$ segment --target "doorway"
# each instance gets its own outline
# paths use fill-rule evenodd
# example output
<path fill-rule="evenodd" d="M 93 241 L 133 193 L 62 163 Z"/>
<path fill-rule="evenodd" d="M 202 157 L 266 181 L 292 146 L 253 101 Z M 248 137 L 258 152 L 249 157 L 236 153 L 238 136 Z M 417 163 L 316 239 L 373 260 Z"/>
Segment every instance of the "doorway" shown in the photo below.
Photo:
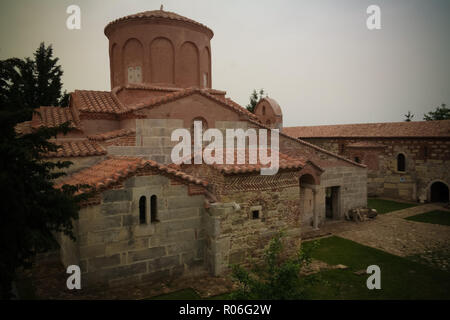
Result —
<path fill-rule="evenodd" d="M 325 192 L 326 196 L 326 218 L 329 219 L 338 219 L 339 217 L 339 202 L 340 188 L 339 186 L 335 186 L 333 187 L 327 187 Z"/>
<path fill-rule="evenodd" d="M 431 202 L 445 202 L 443 203 L 449 202 L 449 189 L 447 185 L 445 183 L 437 181 L 432 184 L 430 188 L 430 198 Z"/>

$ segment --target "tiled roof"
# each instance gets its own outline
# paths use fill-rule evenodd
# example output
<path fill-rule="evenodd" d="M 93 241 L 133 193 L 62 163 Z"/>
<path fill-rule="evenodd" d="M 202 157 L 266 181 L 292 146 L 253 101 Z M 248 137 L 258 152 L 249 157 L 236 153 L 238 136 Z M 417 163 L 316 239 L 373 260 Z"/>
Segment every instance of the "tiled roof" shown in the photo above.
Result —
<path fill-rule="evenodd" d="M 120 137 L 127 136 L 134 134 L 136 133 L 135 129 L 120 129 L 116 130 L 103 133 L 88 136 L 89 141 L 90 140 L 97 141 L 103 141 Z"/>
<path fill-rule="evenodd" d="M 109 23 L 105 28 L 105 34 L 107 34 L 107 29 L 109 28 L 114 24 L 124 21 L 129 20 L 146 19 L 150 19 L 155 18 L 172 20 L 185 22 L 201 27 L 205 29 L 209 32 L 211 37 L 213 36 L 213 31 L 206 26 L 200 23 L 193 20 L 172 12 L 160 10 L 154 10 L 152 11 L 147 11 L 134 14 L 119 18 Z"/>
<path fill-rule="evenodd" d="M 308 126 L 302 127 L 287 127 L 283 129 L 284 133 L 297 138 L 318 138 L 341 137 L 376 137 L 383 138 L 406 137 L 450 137 L 450 120 L 440 120 L 438 121 L 420 121 L 402 122 L 380 123 L 355 124 L 335 125 Z"/>
<path fill-rule="evenodd" d="M 260 150 L 256 149 L 256 163 L 250 163 L 249 158 L 249 148 L 244 149 L 235 149 L 231 151 L 231 157 L 227 157 L 227 149 L 223 149 L 223 164 L 211 164 L 212 167 L 218 170 L 223 173 L 232 174 L 239 174 L 244 173 L 259 172 L 263 168 L 269 168 L 271 164 L 263 164 L 260 162 L 259 151 Z M 307 162 L 306 158 L 295 157 L 297 158 L 291 157 L 283 153 L 279 152 L 279 169 L 292 169 L 301 168 L 305 166 Z M 244 163 L 240 164 L 237 164 L 238 156 L 244 156 Z M 267 152 L 268 158 L 272 154 L 272 150 L 268 148 Z M 231 162 L 234 164 L 227 164 L 227 162 Z"/>
<path fill-rule="evenodd" d="M 83 112 L 96 113 L 109 113 L 116 114 L 126 112 L 127 108 L 114 96 L 112 92 L 106 91 L 77 90 L 71 94 L 78 109 Z"/>
<path fill-rule="evenodd" d="M 26 121 L 24 122 L 18 123 L 15 127 L 15 131 L 20 134 L 27 134 L 32 132 L 31 123 L 31 121 Z"/>
<path fill-rule="evenodd" d="M 154 169 L 161 173 L 169 175 L 182 180 L 189 184 L 194 184 L 206 187 L 208 183 L 200 179 L 194 177 L 183 172 L 175 170 L 151 160 L 145 160 L 141 158 L 119 157 L 111 157 L 96 164 L 90 167 L 77 172 L 67 177 L 59 183 L 56 187 L 60 187 L 64 184 L 73 185 L 86 184 L 92 186 L 98 191 L 109 187 L 126 178 L 134 175 L 138 170 L 145 169 Z"/>
<path fill-rule="evenodd" d="M 90 141 L 86 139 L 87 140 L 62 141 L 53 142 L 61 147 L 55 152 L 51 152 L 45 155 L 45 157 L 52 158 L 77 157 L 95 156 L 102 155 L 106 155 L 106 150 L 102 148 L 99 144 L 94 141 Z"/>
<path fill-rule="evenodd" d="M 282 136 L 296 142 L 316 150 L 322 153 L 329 155 L 346 162 L 356 166 L 365 168 L 366 166 L 362 164 L 356 162 L 339 155 L 317 146 L 317 145 L 307 142 L 298 138 L 285 133 L 284 130 L 279 132 L 280 136 Z M 260 123 L 260 122 L 249 119 L 248 121 L 261 128 L 264 128 L 268 130 L 272 130 L 272 129 L 265 125 Z M 314 162 L 316 165 L 319 163 L 314 160 Z"/>
<path fill-rule="evenodd" d="M 78 128 L 78 122 L 75 118 L 72 112 L 72 108 L 66 107 L 50 107 L 42 106 L 35 111 L 37 112 L 32 115 L 31 125 L 34 129 L 40 126 L 53 127 L 58 126 L 66 122 L 70 122 L 72 127 Z"/>
<path fill-rule="evenodd" d="M 157 106 L 183 98 L 193 94 L 199 94 L 229 108 L 238 113 L 246 116 L 252 119 L 257 120 L 257 116 L 250 112 L 245 108 L 244 108 L 230 99 L 226 98 L 221 98 L 214 95 L 210 93 L 205 89 L 193 88 L 187 88 L 179 91 L 162 96 L 153 97 L 149 102 L 144 103 L 140 103 L 132 106 L 128 106 L 127 110 L 120 113 L 125 113 L 139 110 L 145 108 Z"/>
<path fill-rule="evenodd" d="M 281 108 L 277 102 L 273 99 L 268 97 L 263 97 L 258 103 L 258 104 L 263 101 L 267 101 L 272 108 L 276 116 L 282 116 L 282 113 Z"/>

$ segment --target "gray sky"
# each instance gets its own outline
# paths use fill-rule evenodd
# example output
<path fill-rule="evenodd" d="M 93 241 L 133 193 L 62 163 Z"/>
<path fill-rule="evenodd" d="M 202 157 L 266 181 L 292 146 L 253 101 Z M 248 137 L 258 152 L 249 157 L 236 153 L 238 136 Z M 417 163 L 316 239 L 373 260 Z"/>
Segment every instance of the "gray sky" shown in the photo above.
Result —
<path fill-rule="evenodd" d="M 41 41 L 53 44 L 55 55 L 59 57 L 64 71 L 64 86 L 69 92 L 75 89 L 110 90 L 109 73 L 108 42 L 102 30 L 109 21 L 122 16 L 142 11 L 159 9 L 162 2 L 166 11 L 172 11 L 207 25 L 216 33 L 211 41 L 213 88 L 227 91 L 227 95 L 242 105 L 247 105 L 249 95 L 254 88 L 264 88 L 282 107 L 285 126 L 375 122 L 403 121 L 405 112 L 411 110 L 415 115 L 414 120 L 422 120 L 424 114 L 442 103 L 450 104 L 450 0 L 369 0 L 286 0 L 282 1 L 246 0 L 156 0 L 39 0 L 0 0 L 0 59 L 31 56 Z M 71 3 L 81 7 L 81 30 L 67 30 L 66 25 L 66 9 Z M 367 7 L 372 4 L 380 5 L 382 30 L 369 31 L 366 26 Z"/>

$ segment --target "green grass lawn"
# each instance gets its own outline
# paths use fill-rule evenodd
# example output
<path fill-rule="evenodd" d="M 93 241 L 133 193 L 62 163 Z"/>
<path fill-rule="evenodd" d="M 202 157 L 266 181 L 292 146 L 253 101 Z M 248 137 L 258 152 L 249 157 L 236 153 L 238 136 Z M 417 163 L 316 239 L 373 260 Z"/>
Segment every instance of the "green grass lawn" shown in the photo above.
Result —
<path fill-rule="evenodd" d="M 339 269 L 320 272 L 321 278 L 329 283 L 317 285 L 311 289 L 308 298 L 313 299 L 450 299 L 450 273 L 431 268 L 431 267 L 372 248 L 364 246 L 352 241 L 334 236 L 320 240 L 320 245 L 313 253 L 313 257 L 333 265 L 343 264 L 349 267 L 348 269 Z M 358 275 L 354 274 L 355 271 L 366 270 L 369 265 L 378 265 L 381 270 L 381 290 L 367 290 L 366 282 L 369 275 L 365 273 Z M 311 244 L 307 242 L 303 244 L 307 246 Z"/>
<path fill-rule="evenodd" d="M 429 267 L 429 266 L 400 257 L 338 237 L 334 236 L 319 240 L 319 245 L 312 254 L 313 258 L 326 262 L 331 265 L 342 264 L 346 265 L 349 269 L 336 269 L 324 271 L 317 274 L 323 281 L 317 283 L 307 291 L 307 299 L 343 299 L 350 300 L 373 299 L 450 299 L 450 273 Z M 369 274 L 356 275 L 354 271 L 366 270 L 369 265 L 378 265 L 381 270 L 381 290 L 369 290 L 366 285 Z M 199 295 L 192 289 L 187 289 L 153 298 L 169 300 L 178 299 L 200 299 Z M 223 294 L 209 299 L 228 299 L 228 294 Z M 303 242 L 303 246 L 310 246 L 313 242 Z"/>
<path fill-rule="evenodd" d="M 408 220 L 427 223 L 445 225 L 450 226 L 450 212 L 439 210 L 435 210 L 433 211 L 432 211 L 416 215 L 405 218 L 407 220 Z"/>
<path fill-rule="evenodd" d="M 368 207 L 374 209 L 376 209 L 379 214 L 382 214 L 390 212 L 407 208 L 417 206 L 417 204 L 414 204 L 398 202 L 390 200 L 381 199 L 375 198 L 369 198 L 368 201 Z"/>

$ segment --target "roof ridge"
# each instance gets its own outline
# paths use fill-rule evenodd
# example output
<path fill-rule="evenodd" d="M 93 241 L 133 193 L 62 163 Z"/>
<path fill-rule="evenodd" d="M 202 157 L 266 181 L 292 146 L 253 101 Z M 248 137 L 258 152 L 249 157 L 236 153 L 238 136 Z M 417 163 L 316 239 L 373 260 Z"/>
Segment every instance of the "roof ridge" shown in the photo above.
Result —
<path fill-rule="evenodd" d="M 55 187 L 60 188 L 65 184 L 74 185 L 87 184 L 94 188 L 95 191 L 102 191 L 126 178 L 131 176 L 139 170 L 145 168 L 158 170 L 162 173 L 182 180 L 189 184 L 195 184 L 204 187 L 208 186 L 208 182 L 188 174 L 179 170 L 176 170 L 152 160 L 144 159 L 139 157 L 121 156 L 108 156 L 107 158 L 90 166 L 74 173 L 66 177 L 58 183 Z"/>
<path fill-rule="evenodd" d="M 127 20 L 142 19 L 160 18 L 165 19 L 186 22 L 206 30 L 210 33 L 211 39 L 214 34 L 212 30 L 207 26 L 192 19 L 183 16 L 174 12 L 161 10 L 148 10 L 141 12 L 132 14 L 118 18 L 110 22 L 105 26 L 104 31 L 105 35 L 107 35 L 107 30 L 113 25 Z"/>
<path fill-rule="evenodd" d="M 360 167 L 366 168 L 368 166 L 353 161 L 344 157 L 317 146 L 313 144 L 297 138 L 288 135 L 280 131 L 279 130 L 279 134 L 287 138 L 307 146 L 312 148 L 316 150 L 332 156 L 339 159 Z M 250 120 L 247 120 L 261 127 L 265 128 L 269 130 L 273 130 L 271 128 L 253 120 L 249 119 Z"/>

